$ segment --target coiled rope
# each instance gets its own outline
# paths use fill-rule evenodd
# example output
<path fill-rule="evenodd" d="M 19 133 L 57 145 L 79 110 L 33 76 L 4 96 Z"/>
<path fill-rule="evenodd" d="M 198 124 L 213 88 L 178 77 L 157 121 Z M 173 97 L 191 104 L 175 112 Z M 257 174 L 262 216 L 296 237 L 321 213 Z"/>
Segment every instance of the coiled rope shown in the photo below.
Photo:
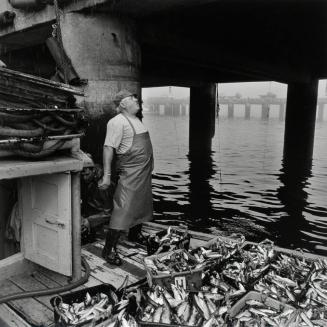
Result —
<path fill-rule="evenodd" d="M 65 144 L 66 140 L 60 139 L 53 142 L 46 142 L 49 136 L 60 135 L 67 135 L 81 133 L 85 126 L 84 118 L 78 110 L 64 111 L 60 113 L 60 110 L 52 111 L 32 112 L 28 114 L 23 110 L 11 110 L 15 112 L 10 112 L 6 111 L 0 111 L 0 139 L 9 141 L 0 143 L 0 150 L 10 151 L 14 154 L 27 158 L 38 159 L 49 155 L 58 150 Z M 9 142 L 14 138 L 22 139 L 21 142 Z M 25 140 L 33 138 L 32 142 Z"/>

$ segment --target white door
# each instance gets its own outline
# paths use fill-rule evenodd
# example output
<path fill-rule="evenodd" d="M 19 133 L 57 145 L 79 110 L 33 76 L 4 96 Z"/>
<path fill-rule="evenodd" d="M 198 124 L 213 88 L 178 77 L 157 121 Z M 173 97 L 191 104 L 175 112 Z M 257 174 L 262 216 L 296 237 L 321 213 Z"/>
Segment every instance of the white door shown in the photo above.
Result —
<path fill-rule="evenodd" d="M 41 175 L 21 179 L 19 199 L 22 218 L 22 250 L 26 258 L 49 269 L 68 276 L 72 276 L 72 255 L 71 214 L 71 178 L 69 173 L 57 173 L 59 174 Z"/>

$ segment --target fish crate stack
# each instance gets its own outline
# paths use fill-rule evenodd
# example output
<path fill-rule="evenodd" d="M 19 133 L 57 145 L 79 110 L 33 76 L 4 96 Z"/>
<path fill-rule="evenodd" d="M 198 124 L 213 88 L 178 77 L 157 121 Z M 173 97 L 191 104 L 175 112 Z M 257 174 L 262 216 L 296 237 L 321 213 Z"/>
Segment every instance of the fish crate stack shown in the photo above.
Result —
<path fill-rule="evenodd" d="M 3 68 L 0 68 L 0 157 L 16 156 L 24 158 L 37 160 L 43 158 L 63 149 L 77 150 L 79 147 L 79 139 L 83 134 L 86 124 L 84 114 L 82 109 L 76 106 L 76 100 L 75 96 L 82 96 L 83 92 L 70 86 Z"/>

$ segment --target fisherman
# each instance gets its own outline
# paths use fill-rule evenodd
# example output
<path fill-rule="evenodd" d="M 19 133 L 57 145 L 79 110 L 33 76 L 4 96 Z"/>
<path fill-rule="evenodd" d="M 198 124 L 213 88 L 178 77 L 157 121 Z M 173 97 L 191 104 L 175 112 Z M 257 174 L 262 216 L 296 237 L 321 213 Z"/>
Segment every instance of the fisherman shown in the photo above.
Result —
<path fill-rule="evenodd" d="M 118 114 L 108 122 L 106 135 L 103 152 L 103 176 L 98 185 L 100 189 L 105 190 L 110 186 L 112 179 L 112 164 L 114 166 L 118 179 L 113 199 L 114 204 L 106 239 L 102 254 L 108 263 L 116 265 L 121 265 L 122 261 L 117 252 L 116 246 L 122 231 L 129 229 L 128 239 L 131 241 L 144 242 L 144 237 L 141 232 L 143 222 L 150 221 L 153 215 L 152 188 L 151 181 L 153 166 L 153 152 L 150 137 L 147 129 L 138 117 L 140 106 L 137 95 L 127 90 L 121 90 L 114 98 L 114 102 L 117 107 Z"/>

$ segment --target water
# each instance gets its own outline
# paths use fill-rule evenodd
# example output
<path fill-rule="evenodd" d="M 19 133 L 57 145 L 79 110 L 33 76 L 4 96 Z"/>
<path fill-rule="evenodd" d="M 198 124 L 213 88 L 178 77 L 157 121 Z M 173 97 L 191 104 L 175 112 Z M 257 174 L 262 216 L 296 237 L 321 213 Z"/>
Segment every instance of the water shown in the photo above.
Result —
<path fill-rule="evenodd" d="M 146 114 L 144 120 L 150 131 L 154 148 L 155 162 L 153 185 L 155 221 L 166 224 L 186 223 L 191 229 L 216 234 L 238 232 L 243 233 L 248 240 L 259 241 L 269 237 L 278 245 L 289 248 L 298 248 L 319 254 L 327 254 L 327 145 L 327 122 L 317 122 L 312 170 L 304 170 L 291 174 L 284 171 L 282 161 L 284 122 L 274 118 L 264 121 L 259 118 L 248 120 L 241 118 L 228 119 L 223 117 L 216 121 L 216 134 L 213 140 L 212 155 L 201 162 L 190 161 L 188 157 L 188 117 L 174 117 Z"/>

